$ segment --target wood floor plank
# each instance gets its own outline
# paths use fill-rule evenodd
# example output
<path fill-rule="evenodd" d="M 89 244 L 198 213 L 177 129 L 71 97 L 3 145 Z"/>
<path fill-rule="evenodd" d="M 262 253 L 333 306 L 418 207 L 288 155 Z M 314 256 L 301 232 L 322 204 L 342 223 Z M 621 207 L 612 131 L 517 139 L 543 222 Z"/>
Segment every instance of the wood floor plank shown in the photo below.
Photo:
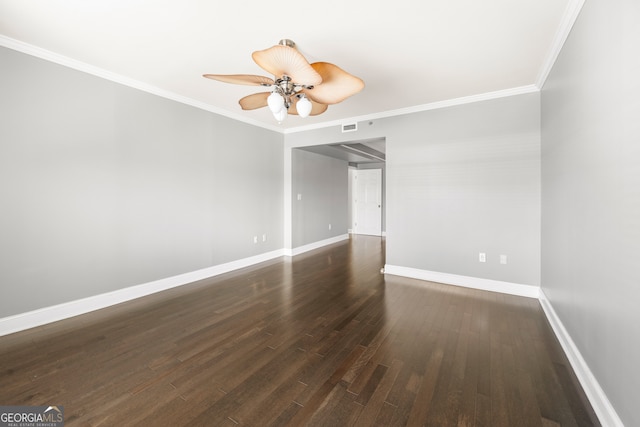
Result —
<path fill-rule="evenodd" d="M 371 425 L 377 427 L 384 427 L 392 425 L 392 421 L 397 407 L 394 406 L 386 402 L 384 402 L 382 406 L 379 410 L 378 414 L 373 424 L 366 424 L 367 425 Z M 364 423 L 360 425 L 365 425 Z"/>
<path fill-rule="evenodd" d="M 479 339 L 478 334 L 469 331 L 471 329 L 466 329 L 464 333 L 468 334 L 468 339 L 465 369 L 463 376 L 457 425 L 460 427 L 473 427 L 475 424 L 475 418 L 477 407 L 477 399 L 478 381 L 480 366 L 478 362 L 478 343 Z"/>
<path fill-rule="evenodd" d="M 66 426 L 156 425 L 161 426 L 290 426 L 319 425 L 397 426 L 416 425 L 439 426 L 598 426 L 598 422 L 537 300 L 379 274 L 385 262 L 385 239 L 371 236 L 354 236 L 348 240 L 289 258 L 277 259 L 66 320 L 0 338 L 0 405 L 64 405 Z"/>
<path fill-rule="evenodd" d="M 253 409 L 249 411 L 247 415 L 242 417 L 241 421 L 248 425 L 269 425 L 277 420 L 282 414 L 286 412 L 292 403 L 299 409 L 300 405 L 294 403 L 294 399 L 304 391 L 308 386 L 293 378 L 281 384 L 271 393 L 256 402 Z"/>
<path fill-rule="evenodd" d="M 356 402 L 362 406 L 366 406 L 369 400 L 376 390 L 382 380 L 388 369 L 388 367 L 383 365 L 377 365 L 373 373 L 370 377 L 366 385 L 362 391 L 357 395 Z"/>
<path fill-rule="evenodd" d="M 448 334 L 447 346 L 445 348 L 444 361 L 440 377 L 436 386 L 435 395 L 432 401 L 432 408 L 430 415 L 427 419 L 428 424 L 447 426 L 457 426 L 459 418 L 459 410 L 461 403 L 461 398 L 467 357 L 469 336 L 465 333 L 459 333 L 455 334 Z"/>
<path fill-rule="evenodd" d="M 412 407 L 407 424 L 410 425 L 421 425 L 425 423 L 427 418 L 436 387 L 442 364 L 444 355 L 444 349 L 447 336 L 443 329 L 438 334 L 434 350 L 428 360 L 423 381 L 417 394 L 415 403 Z"/>
<path fill-rule="evenodd" d="M 339 381 L 313 413 L 309 420 L 299 425 L 314 426 L 329 426 L 350 425 L 349 420 L 355 411 L 356 415 L 362 410 L 362 406 L 354 403 L 354 395 L 348 392 L 345 384 Z M 302 419 L 299 418 L 293 422 L 298 422 Z"/>
<path fill-rule="evenodd" d="M 491 420 L 491 401 L 490 397 L 479 393 L 476 397 L 476 402 L 475 423 L 475 427 L 490 427 L 494 426 Z"/>
<path fill-rule="evenodd" d="M 349 368 L 358 358 L 365 349 L 361 346 L 357 346 L 350 352 L 333 373 L 315 392 L 309 399 L 297 399 L 296 401 L 302 400 L 304 406 L 302 410 L 298 411 L 291 421 L 292 425 L 303 425 L 307 422 L 314 416 L 315 412 L 324 407 L 330 394 L 335 391 L 336 387 L 344 374 Z M 346 391 L 346 386 L 341 386 Z"/>
<path fill-rule="evenodd" d="M 387 371 L 386 369 L 383 377 L 366 403 L 362 403 L 361 394 L 355 401 L 366 406 L 357 419 L 356 425 L 363 426 L 373 426 L 378 418 L 378 415 L 384 406 L 388 394 L 390 390 L 395 382 L 402 367 L 402 362 L 396 359 L 392 363 Z M 390 415 L 386 415 L 384 418 L 388 417 Z"/>

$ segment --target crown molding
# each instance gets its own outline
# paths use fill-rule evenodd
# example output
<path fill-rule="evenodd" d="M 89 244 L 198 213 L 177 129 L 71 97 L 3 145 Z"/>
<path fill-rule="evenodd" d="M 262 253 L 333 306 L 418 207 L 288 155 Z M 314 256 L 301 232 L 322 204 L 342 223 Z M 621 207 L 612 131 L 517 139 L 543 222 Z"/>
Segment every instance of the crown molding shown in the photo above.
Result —
<path fill-rule="evenodd" d="M 68 57 L 24 42 L 0 35 L 0 45 L 10 49 L 42 59 L 79 71 L 83 72 L 136 89 L 168 99 L 219 115 L 255 126 L 282 133 L 282 129 L 275 125 L 270 125 L 248 118 L 243 115 L 233 113 L 223 109 L 214 107 L 208 104 L 160 88 L 83 62 Z"/>
<path fill-rule="evenodd" d="M 248 124 L 284 134 L 288 134 L 337 126 L 348 123 L 386 118 L 437 109 L 528 93 L 537 92 L 541 90 L 586 0 L 570 0 L 565 10 L 559 27 L 547 56 L 534 84 L 457 98 L 404 108 L 348 118 L 285 129 L 276 125 L 271 125 L 249 118 L 244 115 L 231 112 L 145 83 L 47 50 L 24 42 L 0 35 L 0 45 L 33 56 L 143 91 L 188 105 Z"/>
<path fill-rule="evenodd" d="M 555 35 L 554 40 L 536 80 L 535 85 L 541 90 L 558 57 L 561 50 L 564 45 L 577 18 L 584 4 L 585 0 L 570 0 L 568 3 L 563 15 L 561 22 Z"/>
<path fill-rule="evenodd" d="M 292 128 L 284 130 L 285 134 L 300 132 L 324 128 L 334 126 L 339 126 L 345 123 L 349 123 L 372 120 L 391 117 L 444 108 L 506 97 L 537 92 L 539 92 L 539 87 L 534 84 L 484 93 L 462 97 L 430 103 L 399 109 L 359 116 L 311 125 Z"/>
<path fill-rule="evenodd" d="M 233 113 L 210 105 L 157 87 L 68 57 L 24 42 L 0 35 L 0 46 L 1 46 L 61 65 L 136 89 L 220 115 L 255 126 L 284 134 L 293 133 L 335 126 L 356 121 L 364 121 L 396 116 L 493 99 L 539 91 L 538 86 L 530 85 L 441 101 L 416 106 L 338 120 L 311 125 L 285 129 L 275 125 L 270 125 L 248 118 L 244 115 Z"/>

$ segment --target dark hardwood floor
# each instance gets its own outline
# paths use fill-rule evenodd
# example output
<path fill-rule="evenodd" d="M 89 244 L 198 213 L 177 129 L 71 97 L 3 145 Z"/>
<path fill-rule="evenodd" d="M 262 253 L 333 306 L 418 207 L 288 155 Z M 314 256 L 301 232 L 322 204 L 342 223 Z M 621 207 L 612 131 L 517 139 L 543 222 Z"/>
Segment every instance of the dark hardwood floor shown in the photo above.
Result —
<path fill-rule="evenodd" d="M 67 320 L 0 338 L 0 405 L 64 405 L 66 425 L 144 426 L 286 426 L 349 426 L 584 426 L 599 425 L 587 402 L 537 300 L 426 282 L 379 274 L 384 262 L 384 239 L 358 235 L 350 240 L 289 259 L 280 259 Z"/>

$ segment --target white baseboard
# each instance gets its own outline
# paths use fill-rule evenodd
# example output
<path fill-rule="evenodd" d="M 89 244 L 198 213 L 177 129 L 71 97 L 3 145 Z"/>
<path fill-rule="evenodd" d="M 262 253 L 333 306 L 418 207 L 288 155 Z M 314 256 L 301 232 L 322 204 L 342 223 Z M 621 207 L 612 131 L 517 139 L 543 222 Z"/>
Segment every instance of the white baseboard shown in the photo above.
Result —
<path fill-rule="evenodd" d="M 246 267 L 283 256 L 293 256 L 334 243 L 348 239 L 350 235 L 346 234 L 292 249 L 282 249 L 227 263 L 142 284 L 132 286 L 115 291 L 76 300 L 11 316 L 0 318 L 0 336 L 6 335 L 72 317 L 173 288 Z"/>
<path fill-rule="evenodd" d="M 563 349 L 599 420 L 603 426 L 624 427 L 622 422 L 566 329 L 544 293 L 539 287 L 457 275 L 448 274 L 392 265 L 385 265 L 385 274 L 395 275 L 434 282 L 460 286 L 521 296 L 534 298 L 538 299 Z"/>
<path fill-rule="evenodd" d="M 539 287 L 531 285 L 517 284 L 513 283 L 453 274 L 436 272 L 407 267 L 396 266 L 392 265 L 385 265 L 384 270 L 385 274 L 388 274 L 407 277 L 422 280 L 477 289 L 496 292 L 532 298 L 538 298 L 539 294 Z"/>
<path fill-rule="evenodd" d="M 124 302 L 176 287 L 184 285 L 283 256 L 284 250 L 274 251 L 227 263 L 146 283 L 125 288 L 119 290 L 64 303 L 0 319 L 0 336 L 6 335 L 101 309 Z"/>
<path fill-rule="evenodd" d="M 344 234 L 320 241 L 309 244 L 291 249 L 285 249 L 283 253 L 287 256 L 294 256 L 325 246 L 345 240 L 349 240 L 349 234 Z"/>
<path fill-rule="evenodd" d="M 599 384 L 568 332 L 547 298 L 542 288 L 540 291 L 539 300 L 548 320 L 566 355 L 595 412 L 603 426 L 620 427 L 624 427 L 624 425 Z"/>

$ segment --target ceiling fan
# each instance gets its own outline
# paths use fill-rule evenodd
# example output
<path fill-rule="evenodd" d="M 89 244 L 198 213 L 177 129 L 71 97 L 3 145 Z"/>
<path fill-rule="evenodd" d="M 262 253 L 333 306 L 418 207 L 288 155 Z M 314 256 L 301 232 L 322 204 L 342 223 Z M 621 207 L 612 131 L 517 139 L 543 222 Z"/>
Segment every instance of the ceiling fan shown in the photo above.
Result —
<path fill-rule="evenodd" d="M 253 52 L 252 58 L 260 67 L 272 74 L 274 78 L 255 75 L 239 74 L 230 75 L 204 74 L 204 77 L 228 83 L 269 87 L 271 91 L 252 94 L 240 99 L 239 104 L 243 110 L 252 110 L 268 106 L 278 122 L 282 122 L 290 113 L 304 117 L 318 115 L 326 111 L 329 105 L 338 103 L 362 90 L 365 84 L 361 79 L 350 74 L 333 64 L 325 62 L 317 62 L 310 64 L 296 48 L 294 42 L 285 38 L 276 45 L 264 50 Z"/>

